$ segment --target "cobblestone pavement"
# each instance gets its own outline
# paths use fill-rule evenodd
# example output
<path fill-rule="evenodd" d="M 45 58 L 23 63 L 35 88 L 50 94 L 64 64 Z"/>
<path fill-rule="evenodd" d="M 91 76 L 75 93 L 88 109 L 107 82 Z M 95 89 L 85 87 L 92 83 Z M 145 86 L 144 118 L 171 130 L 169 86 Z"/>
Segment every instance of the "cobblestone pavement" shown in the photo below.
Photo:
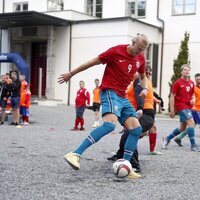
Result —
<path fill-rule="evenodd" d="M 17 128 L 13 126 L 5 124 L 0 127 L 0 200 L 42 200 L 46 199 L 65 200 L 106 200 L 110 199 L 115 200 L 179 200 L 200 200 L 199 192 L 200 184 L 199 176 L 200 168 L 200 152 L 191 152 L 188 137 L 183 140 L 184 147 L 178 147 L 173 140 L 169 146 L 168 150 L 162 150 L 162 136 L 167 134 L 177 125 L 178 121 L 169 119 L 165 116 L 159 115 L 156 121 L 159 134 L 157 144 L 157 150 L 161 151 L 164 155 L 156 156 L 147 155 L 149 152 L 148 137 L 141 139 L 138 145 L 143 178 L 135 180 L 125 180 L 121 181 L 114 177 L 111 167 L 112 165 L 106 158 L 117 150 L 120 137 L 121 126 L 119 124 L 115 131 L 104 138 L 83 154 L 81 161 L 81 169 L 77 171 L 72 170 L 64 160 L 63 155 L 72 150 L 87 136 L 92 126 L 94 115 L 91 110 L 86 110 L 85 115 L 86 131 L 79 131 L 75 132 L 69 131 L 73 126 L 75 115 L 74 107 L 69 107 L 62 105 L 56 107 L 40 106 L 35 105 L 31 107 L 31 119 L 33 123 L 28 126 Z M 200 143 L 200 129 L 196 127 L 197 142 Z"/>

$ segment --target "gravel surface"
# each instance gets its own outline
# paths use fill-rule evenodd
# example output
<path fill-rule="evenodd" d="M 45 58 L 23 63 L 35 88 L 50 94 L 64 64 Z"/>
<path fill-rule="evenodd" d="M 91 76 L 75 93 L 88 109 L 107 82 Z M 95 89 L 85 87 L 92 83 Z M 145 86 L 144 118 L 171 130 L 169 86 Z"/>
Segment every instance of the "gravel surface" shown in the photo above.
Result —
<path fill-rule="evenodd" d="M 94 113 L 90 110 L 86 110 L 85 115 L 86 131 L 70 131 L 74 124 L 75 112 L 74 107 L 69 107 L 62 105 L 56 107 L 40 106 L 35 105 L 31 107 L 31 118 L 32 124 L 19 128 L 5 124 L 0 127 L 0 200 L 42 200 L 46 199 L 67 200 L 109 200 L 166 200 L 200 200 L 200 193 L 199 195 L 200 182 L 199 174 L 200 168 L 200 152 L 191 152 L 188 137 L 183 140 L 184 147 L 180 147 L 172 140 L 167 151 L 162 149 L 162 136 L 167 134 L 178 125 L 178 121 L 169 119 L 165 116 L 160 115 L 156 118 L 158 133 L 157 150 L 164 154 L 155 156 L 149 155 L 148 137 L 141 139 L 138 145 L 143 178 L 135 180 L 123 179 L 117 179 L 112 172 L 112 163 L 107 161 L 107 157 L 117 150 L 119 140 L 122 135 L 118 133 L 122 128 L 118 125 L 115 132 L 111 133 L 86 151 L 83 155 L 81 161 L 81 168 L 78 172 L 71 169 L 62 156 L 77 147 L 80 143 L 88 134 L 91 129 L 94 117 Z M 200 128 L 196 127 L 197 142 L 200 144 Z"/>

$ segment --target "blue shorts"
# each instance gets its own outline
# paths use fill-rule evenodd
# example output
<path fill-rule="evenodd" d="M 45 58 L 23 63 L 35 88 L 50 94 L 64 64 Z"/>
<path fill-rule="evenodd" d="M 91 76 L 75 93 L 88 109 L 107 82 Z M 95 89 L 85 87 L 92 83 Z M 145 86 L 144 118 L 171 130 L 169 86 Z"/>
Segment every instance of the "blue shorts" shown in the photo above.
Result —
<path fill-rule="evenodd" d="M 83 107 L 76 107 L 76 117 L 82 118 L 85 110 L 85 106 L 81 106 Z"/>
<path fill-rule="evenodd" d="M 199 126 L 200 122 L 200 112 L 198 111 L 192 111 L 192 115 L 196 125 L 197 123 Z"/>
<path fill-rule="evenodd" d="M 193 118 L 192 113 L 190 109 L 186 109 L 182 110 L 178 113 L 180 118 L 180 122 L 184 122 L 192 118 Z"/>
<path fill-rule="evenodd" d="M 115 114 L 118 118 L 119 122 L 123 125 L 124 121 L 129 117 L 135 117 L 137 118 L 138 116 L 136 112 L 128 99 L 120 97 L 112 90 L 108 90 L 110 89 L 101 91 L 101 98 L 102 112 L 102 116 L 103 116 L 107 113 L 111 113 Z"/>
<path fill-rule="evenodd" d="M 11 108 L 19 108 L 20 98 L 21 97 L 12 97 L 11 100 Z"/>
<path fill-rule="evenodd" d="M 8 100 L 0 100 L 1 103 L 0 104 L 2 109 L 6 109 L 7 101 Z"/>
<path fill-rule="evenodd" d="M 20 106 L 20 114 L 23 116 L 28 116 L 29 118 L 29 108 L 23 107 L 25 106 Z"/>

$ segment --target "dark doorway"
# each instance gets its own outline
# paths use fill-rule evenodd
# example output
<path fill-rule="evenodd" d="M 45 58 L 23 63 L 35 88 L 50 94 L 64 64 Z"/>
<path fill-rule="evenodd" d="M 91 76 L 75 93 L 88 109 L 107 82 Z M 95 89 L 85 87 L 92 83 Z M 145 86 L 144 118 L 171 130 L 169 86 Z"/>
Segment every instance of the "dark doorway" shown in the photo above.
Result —
<path fill-rule="evenodd" d="M 42 88 L 41 90 L 42 96 L 45 96 L 46 88 L 46 69 L 47 51 L 47 42 L 38 42 L 36 43 L 32 43 L 32 49 L 31 66 L 31 82 L 30 80 L 31 85 L 31 89 L 32 95 L 37 96 L 39 95 L 39 68 L 42 68 Z"/>

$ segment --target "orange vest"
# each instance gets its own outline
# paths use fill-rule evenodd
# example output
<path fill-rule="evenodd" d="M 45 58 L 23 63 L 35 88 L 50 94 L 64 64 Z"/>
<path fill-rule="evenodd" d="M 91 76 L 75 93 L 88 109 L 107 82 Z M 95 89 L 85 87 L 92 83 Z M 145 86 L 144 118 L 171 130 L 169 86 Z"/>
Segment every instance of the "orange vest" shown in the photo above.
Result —
<path fill-rule="evenodd" d="M 30 107 L 31 99 L 31 92 L 29 91 L 24 90 L 21 94 L 20 99 L 20 106 L 24 106 L 28 108 Z"/>
<path fill-rule="evenodd" d="M 148 80 L 148 87 L 149 91 L 146 96 L 145 99 L 143 109 L 154 109 L 154 103 L 153 99 L 154 99 L 153 91 L 153 87 L 151 81 Z"/>
<path fill-rule="evenodd" d="M 152 106 L 154 105 L 153 98 L 154 98 L 153 93 L 153 89 L 151 81 L 148 81 L 148 86 L 149 92 L 148 92 L 146 97 L 145 97 L 143 109 L 151 109 L 155 108 Z M 131 82 L 127 89 L 126 93 L 126 97 L 128 98 L 130 102 L 133 106 L 136 110 L 138 105 L 135 97 L 134 87 L 133 89 L 134 82 Z"/>
<path fill-rule="evenodd" d="M 128 98 L 128 99 L 134 108 L 135 109 L 137 109 L 137 100 L 136 102 L 134 87 L 133 89 L 134 82 L 131 82 L 129 86 L 127 87 L 126 94 L 126 98 Z"/>
<path fill-rule="evenodd" d="M 21 82 L 20 94 L 24 91 L 25 85 L 29 84 L 24 80 L 22 81 Z"/>
<path fill-rule="evenodd" d="M 199 111 L 200 111 L 200 88 L 196 86 L 194 87 L 195 101 L 193 108 L 192 109 L 192 110 Z"/>
<path fill-rule="evenodd" d="M 94 90 L 93 88 L 93 102 L 98 103 L 100 103 L 100 89 L 99 88 L 95 88 Z"/>

